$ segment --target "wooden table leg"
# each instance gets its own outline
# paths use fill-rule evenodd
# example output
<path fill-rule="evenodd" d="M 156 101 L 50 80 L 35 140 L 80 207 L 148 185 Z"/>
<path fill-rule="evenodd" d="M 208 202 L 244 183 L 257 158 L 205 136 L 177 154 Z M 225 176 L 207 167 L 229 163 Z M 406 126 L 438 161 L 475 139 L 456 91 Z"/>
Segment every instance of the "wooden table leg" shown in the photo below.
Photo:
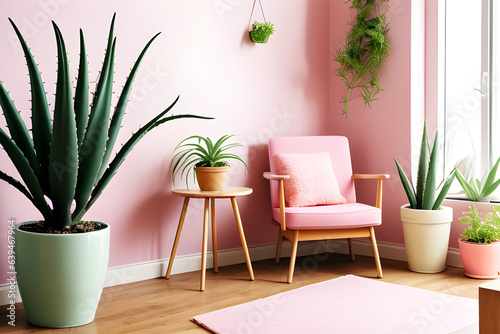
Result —
<path fill-rule="evenodd" d="M 189 202 L 190 197 L 185 197 L 179 221 L 178 228 L 176 234 L 175 239 L 169 260 L 168 268 L 165 277 L 167 279 L 169 279 L 171 272 L 178 245 L 185 218 Z"/>
<path fill-rule="evenodd" d="M 217 238 L 216 222 L 215 217 L 215 198 L 211 198 L 211 210 L 212 230 L 212 241 L 213 261 L 213 270 L 216 274 L 218 271 L 218 259 Z"/>
<path fill-rule="evenodd" d="M 206 269 L 207 246 L 208 231 L 209 209 L 210 198 L 205 198 L 204 213 L 203 232 L 202 253 L 201 274 L 200 291 L 204 291 L 205 287 Z"/>
<path fill-rule="evenodd" d="M 247 266 L 250 276 L 250 280 L 254 281 L 254 275 L 251 263 L 248 249 L 246 241 L 240 216 L 237 204 L 236 199 L 235 197 L 231 197 L 231 201 L 233 209 L 234 214 L 238 228 L 239 233 L 243 249 Z"/>

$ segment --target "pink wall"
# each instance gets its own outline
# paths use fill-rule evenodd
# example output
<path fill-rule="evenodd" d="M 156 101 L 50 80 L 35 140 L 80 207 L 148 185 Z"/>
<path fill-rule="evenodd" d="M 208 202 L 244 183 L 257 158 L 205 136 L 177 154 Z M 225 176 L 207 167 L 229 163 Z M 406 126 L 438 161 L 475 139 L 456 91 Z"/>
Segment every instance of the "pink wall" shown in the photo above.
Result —
<path fill-rule="evenodd" d="M 387 62 L 380 71 L 381 86 L 385 90 L 378 95 L 378 100 L 372 103 L 372 108 L 365 108 L 361 97 L 351 102 L 351 110 L 347 117 L 341 115 L 342 108 L 340 96 L 344 93 L 345 88 L 337 76 L 332 75 L 330 92 L 332 121 L 331 126 L 331 134 L 347 136 L 350 140 L 353 168 L 354 173 L 386 173 L 392 175 L 389 180 L 384 181 L 383 210 L 383 225 L 376 230 L 378 240 L 399 243 L 403 243 L 403 237 L 399 209 L 407 200 L 399 179 L 393 158 L 396 158 L 406 171 L 410 170 L 411 121 L 411 70 L 411 1 L 391 1 L 387 17 L 390 28 L 387 36 L 392 50 Z M 348 5 L 340 1 L 331 1 L 331 31 L 330 40 L 332 54 L 345 39 L 345 33 L 349 28 L 350 14 L 347 10 Z M 357 188 L 358 201 L 374 205 L 376 185 L 375 181 L 358 181 Z M 331 62 L 331 73 L 338 67 L 338 63 Z"/>
<path fill-rule="evenodd" d="M 255 193 L 238 201 L 249 246 L 275 242 L 276 230 L 270 223 L 270 209 L 268 185 L 261 175 L 268 167 L 266 143 L 271 135 L 291 135 L 328 134 L 330 113 L 330 50 L 329 46 L 330 8 L 336 5 L 327 0 L 276 0 L 263 2 L 266 18 L 274 23 L 277 31 L 266 46 L 250 43 L 247 32 L 252 1 L 203 0 L 138 2 L 129 0 L 71 2 L 64 0 L 50 0 L 30 3 L 4 2 L 0 3 L 0 41 L 1 49 L 0 78 L 27 120 L 29 89 L 24 60 L 6 17 L 11 17 L 23 32 L 39 64 L 51 101 L 55 83 L 56 50 L 50 19 L 57 22 L 66 40 L 72 71 L 76 73 L 78 54 L 78 28 L 84 29 L 92 79 L 96 77 L 102 60 L 109 25 L 113 12 L 117 12 L 115 31 L 117 38 L 115 86 L 120 89 L 133 62 L 145 43 L 158 31 L 163 32 L 155 42 L 144 60 L 136 81 L 120 138 L 123 142 L 132 131 L 166 106 L 180 93 L 181 98 L 173 113 L 194 113 L 216 117 L 213 121 L 181 120 L 156 129 L 136 146 L 102 196 L 85 218 L 104 221 L 112 225 L 110 267 L 137 263 L 169 257 L 175 233 L 182 200 L 171 195 L 172 184 L 169 167 L 173 149 L 180 140 L 192 134 L 215 136 L 235 132 L 246 147 L 239 152 L 249 164 L 250 174 L 246 175 L 240 165 L 235 165 L 228 184 L 253 187 Z M 19 222 L 41 218 L 28 201 L 13 188 L 2 182 L 0 186 L 0 284 L 6 281 L 7 265 L 6 260 L 7 220 L 12 217 Z M 178 255 L 199 253 L 201 249 L 201 201 L 192 201 L 179 249 Z M 240 246 L 229 203 L 222 201 L 217 204 L 219 241 L 221 250 Z M 4 152 L 0 150 L 0 169 L 14 175 L 14 170 Z M 387 118 L 388 126 L 395 113 L 370 111 L 374 119 Z M 354 123 L 355 113 L 348 121 L 335 118 L 335 122 Z M 353 137 L 353 150 L 363 145 Z M 364 158 L 356 158 L 355 167 L 362 166 Z M 408 121 L 404 113 L 400 113 L 400 122 Z M 368 169 L 388 169 L 382 164 Z M 388 131 L 383 131 L 387 141 L 391 141 Z M 406 66 L 407 59 L 401 59 L 401 65 Z M 262 19 L 259 12 L 253 19 Z M 406 151 L 402 142 L 401 152 Z"/>

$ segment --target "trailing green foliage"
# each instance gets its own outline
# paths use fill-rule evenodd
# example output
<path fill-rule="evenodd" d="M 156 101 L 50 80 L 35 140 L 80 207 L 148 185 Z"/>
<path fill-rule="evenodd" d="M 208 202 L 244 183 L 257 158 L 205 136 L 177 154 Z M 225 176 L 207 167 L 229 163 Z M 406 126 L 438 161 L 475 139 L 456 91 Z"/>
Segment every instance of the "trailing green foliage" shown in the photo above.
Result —
<path fill-rule="evenodd" d="M 174 183 L 177 174 L 181 171 L 181 179 L 185 174 L 186 178 L 186 186 L 188 186 L 188 179 L 190 171 L 197 167 L 213 167 L 230 166 L 230 164 L 223 159 L 235 159 L 242 162 L 248 173 L 248 166 L 238 155 L 226 152 L 230 149 L 244 145 L 237 143 L 225 144 L 226 141 L 235 135 L 224 135 L 214 143 L 209 137 L 205 137 L 193 135 L 180 142 L 175 149 L 176 152 L 172 159 L 172 170 Z M 195 139 L 197 143 L 188 142 Z"/>
<path fill-rule="evenodd" d="M 442 185 L 440 192 L 436 197 L 437 189 L 438 155 L 437 132 L 436 134 L 432 150 L 430 150 L 427 133 L 426 125 L 424 122 L 424 129 L 422 138 L 417 178 L 417 186 L 416 190 L 397 161 L 394 158 L 400 178 L 410 204 L 410 208 L 426 210 L 439 210 L 452 183 L 455 175 L 455 170 L 451 172 Z"/>
<path fill-rule="evenodd" d="M 350 8 L 356 10 L 357 14 L 351 23 L 352 27 L 350 31 L 346 33 L 346 40 L 336 54 L 332 55 L 333 59 L 339 63 L 341 67 L 336 71 L 347 89 L 346 94 L 341 96 L 344 107 L 342 114 L 347 116 L 350 109 L 349 102 L 354 98 L 353 93 L 358 90 L 363 99 L 365 104 L 369 106 L 371 102 L 375 100 L 376 95 L 382 90 L 378 76 L 381 66 L 385 61 L 390 52 L 390 47 L 386 37 L 388 30 L 388 25 L 386 22 L 385 12 L 381 12 L 381 5 L 389 0 L 352 0 L 352 4 Z"/>
<path fill-rule="evenodd" d="M 91 107 L 89 107 L 89 83 L 85 45 L 83 33 L 80 29 L 80 55 L 78 76 L 73 100 L 71 78 L 64 39 L 57 25 L 53 23 L 58 55 L 58 66 L 55 99 L 52 121 L 50 115 L 44 87 L 37 66 L 25 40 L 13 21 L 9 19 L 21 44 L 28 66 L 32 99 L 32 137 L 2 83 L 0 81 L 0 102 L 10 135 L 0 128 L 0 142 L 22 179 L 23 183 L 0 170 L 0 179 L 10 184 L 26 196 L 41 213 L 45 221 L 45 226 L 57 229 L 76 224 L 90 208 L 116 173 L 118 168 L 136 143 L 150 130 L 168 121 L 180 118 L 209 118 L 195 115 L 164 116 L 177 102 L 178 98 L 167 108 L 142 127 L 124 144 L 109 164 L 108 160 L 111 155 L 123 117 L 134 77 L 145 53 L 158 34 L 151 38 L 138 57 L 123 88 L 117 105 L 111 116 L 111 103 L 113 91 L 114 61 L 116 42 L 113 31 L 116 13 L 111 23 L 105 57 Z M 76 203 L 75 209 L 71 211 L 72 203 Z"/>
<path fill-rule="evenodd" d="M 473 204 L 466 216 L 459 218 L 460 223 L 465 224 L 471 224 L 462 232 L 461 236 L 470 242 L 479 243 L 490 243 L 496 240 L 500 239 L 500 206 L 495 206 L 493 212 L 488 212 L 483 219 L 477 209 Z"/>
<path fill-rule="evenodd" d="M 490 171 L 486 170 L 483 175 L 481 180 L 468 175 L 471 173 L 471 168 L 466 169 L 466 173 L 467 177 L 462 174 L 458 169 L 454 172 L 465 193 L 468 198 L 473 201 L 482 202 L 495 191 L 500 184 L 500 179 L 495 180 L 496 175 L 500 162 L 500 156 L 493 167 Z"/>
<path fill-rule="evenodd" d="M 274 25 L 269 22 L 260 23 L 256 21 L 255 21 L 252 26 L 253 31 L 250 31 L 250 36 L 253 42 L 258 43 L 265 43 L 267 42 L 270 35 L 274 34 L 275 30 L 274 29 Z"/>

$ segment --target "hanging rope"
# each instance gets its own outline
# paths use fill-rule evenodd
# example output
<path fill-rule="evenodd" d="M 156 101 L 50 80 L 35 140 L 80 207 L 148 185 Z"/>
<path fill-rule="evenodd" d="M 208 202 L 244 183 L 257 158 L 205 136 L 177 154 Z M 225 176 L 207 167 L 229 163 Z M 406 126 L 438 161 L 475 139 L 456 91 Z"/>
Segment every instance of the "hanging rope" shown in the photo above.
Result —
<path fill-rule="evenodd" d="M 254 1 L 250 17 L 249 22 L 249 30 L 253 30 L 251 29 L 252 23 L 252 18 L 254 10 L 256 3 L 257 0 L 254 0 Z M 259 2 L 263 18 L 264 18 L 264 23 L 267 23 L 263 9 L 261 2 L 261 0 L 259 0 Z"/>

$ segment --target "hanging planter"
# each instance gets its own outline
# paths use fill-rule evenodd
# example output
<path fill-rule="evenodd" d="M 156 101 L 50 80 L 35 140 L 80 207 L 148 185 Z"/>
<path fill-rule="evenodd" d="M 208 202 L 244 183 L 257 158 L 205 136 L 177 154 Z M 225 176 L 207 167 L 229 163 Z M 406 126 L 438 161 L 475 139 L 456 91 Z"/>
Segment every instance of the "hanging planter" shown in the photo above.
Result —
<path fill-rule="evenodd" d="M 252 24 L 252 30 L 249 32 L 251 40 L 255 43 L 267 43 L 270 35 L 274 34 L 275 30 L 274 29 L 274 25 L 270 22 L 266 21 L 262 6 L 261 1 L 259 0 L 261 10 L 264 20 L 264 24 L 256 21 Z M 253 13 L 256 2 L 256 0 L 254 0 L 252 11 L 250 18 L 250 23 L 252 18 Z"/>

